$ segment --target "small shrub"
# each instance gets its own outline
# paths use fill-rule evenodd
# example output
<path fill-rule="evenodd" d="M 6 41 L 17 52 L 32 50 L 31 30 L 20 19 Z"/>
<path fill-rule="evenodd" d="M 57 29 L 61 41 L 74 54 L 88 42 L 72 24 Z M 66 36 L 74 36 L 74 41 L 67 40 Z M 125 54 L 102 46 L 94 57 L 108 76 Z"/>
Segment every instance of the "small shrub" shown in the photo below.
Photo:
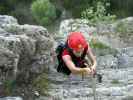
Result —
<path fill-rule="evenodd" d="M 38 91 L 43 95 L 48 95 L 48 93 L 47 92 L 50 85 L 50 83 L 49 83 L 47 74 L 44 73 L 42 74 L 35 79 L 34 78 L 33 84 L 34 88 Z"/>
<path fill-rule="evenodd" d="M 120 83 L 119 80 L 117 80 L 115 79 L 110 82 L 113 84 L 119 84 Z"/>
<path fill-rule="evenodd" d="M 90 23 L 95 25 L 97 23 L 103 21 L 111 21 L 109 22 L 115 21 L 113 20 L 117 17 L 115 15 L 111 15 L 108 13 L 107 12 L 106 8 L 103 2 L 96 2 L 95 7 L 93 6 L 88 7 L 88 8 L 81 13 L 81 17 L 85 19 L 87 19 L 91 22 Z"/>
<path fill-rule="evenodd" d="M 4 83 L 4 87 L 6 95 L 11 95 L 14 87 L 15 85 L 15 81 L 13 80 L 5 80 Z"/>
<path fill-rule="evenodd" d="M 39 24 L 43 25 L 43 26 L 51 24 L 56 18 L 56 10 L 54 5 L 49 2 L 49 0 L 37 0 L 33 2 L 31 6 L 31 9 L 33 16 Z"/>
<path fill-rule="evenodd" d="M 110 47 L 104 44 L 99 41 L 98 41 L 93 38 L 94 39 L 91 39 L 90 43 L 89 41 L 90 47 L 100 49 L 110 49 Z"/>
<path fill-rule="evenodd" d="M 116 28 L 118 32 L 122 33 L 126 33 L 127 31 L 127 27 L 129 26 L 125 25 L 127 24 L 123 22 L 119 22 L 117 25 L 117 28 Z"/>
<path fill-rule="evenodd" d="M 104 44 L 101 42 L 95 39 L 91 39 L 89 43 L 90 47 L 95 50 L 96 53 L 97 51 L 98 55 L 102 56 L 108 54 L 113 54 L 114 56 L 118 53 L 117 49 L 112 48 L 108 46 L 105 44 Z"/>

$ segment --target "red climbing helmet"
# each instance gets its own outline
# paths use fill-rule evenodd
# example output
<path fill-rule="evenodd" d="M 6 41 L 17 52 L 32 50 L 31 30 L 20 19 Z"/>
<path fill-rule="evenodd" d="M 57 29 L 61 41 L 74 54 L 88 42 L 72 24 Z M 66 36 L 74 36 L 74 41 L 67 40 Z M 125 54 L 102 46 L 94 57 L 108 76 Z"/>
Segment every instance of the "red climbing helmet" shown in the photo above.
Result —
<path fill-rule="evenodd" d="M 87 45 L 87 41 L 86 41 L 84 36 L 83 36 L 81 32 L 71 32 L 68 37 L 67 41 L 69 48 L 73 49 L 73 50 L 77 51 L 81 50 L 81 49 L 86 47 Z"/>

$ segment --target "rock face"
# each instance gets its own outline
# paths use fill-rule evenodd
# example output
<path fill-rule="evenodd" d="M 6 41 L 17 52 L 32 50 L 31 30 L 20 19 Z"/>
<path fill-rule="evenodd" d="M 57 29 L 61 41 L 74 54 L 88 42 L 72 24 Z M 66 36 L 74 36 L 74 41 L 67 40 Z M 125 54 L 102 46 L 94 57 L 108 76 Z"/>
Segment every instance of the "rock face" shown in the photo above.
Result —
<path fill-rule="evenodd" d="M 71 20 L 65 20 L 61 22 L 59 32 L 62 36 L 66 37 L 69 33 L 70 32 L 74 31 L 78 31 L 83 32 L 86 37 L 89 37 L 89 34 L 90 36 L 92 32 L 96 32 L 96 28 L 92 26 L 87 25 L 88 21 L 86 20 L 74 19 L 76 20 L 72 19 L 69 19 Z"/>
<path fill-rule="evenodd" d="M 121 48 L 129 46 L 133 46 L 132 44 L 133 42 L 133 37 L 132 32 L 133 32 L 132 28 L 133 24 L 132 25 L 133 17 L 129 17 L 121 20 L 118 20 L 113 23 L 109 24 L 110 23 L 99 23 L 95 26 L 90 25 L 89 21 L 88 21 L 84 19 L 80 20 L 82 19 L 68 19 L 61 22 L 59 30 L 59 34 L 63 36 L 64 37 L 65 37 L 70 33 L 68 32 L 75 31 L 79 31 L 84 33 L 85 37 L 89 39 L 93 36 L 95 36 L 96 39 L 101 40 L 101 42 L 103 42 L 110 46 L 112 46 L 116 48 Z"/>
<path fill-rule="evenodd" d="M 27 80 L 32 76 L 36 75 L 41 73 L 48 68 L 49 68 L 50 58 L 50 51 L 53 46 L 53 39 L 45 28 L 41 26 L 27 25 L 20 25 L 18 24 L 16 19 L 11 16 L 1 15 L 0 18 L 0 75 L 0 81 L 4 79 L 5 80 L 11 79 L 12 80 L 16 79 L 16 78 L 22 81 Z"/>
<path fill-rule="evenodd" d="M 98 73 L 102 74 L 103 78 L 101 83 L 96 82 L 96 100 L 132 100 L 133 98 L 133 93 L 132 95 L 133 90 L 132 85 L 133 87 L 133 67 L 132 69 L 133 61 L 133 49 L 132 45 L 128 45 L 132 43 L 133 43 L 133 41 L 132 40 L 128 41 L 129 37 L 127 34 L 128 34 L 132 37 L 133 36 L 132 31 L 133 28 L 129 27 L 131 28 L 127 30 L 120 30 L 124 28 L 121 28 L 120 23 L 121 23 L 125 24 L 121 27 L 127 27 L 128 25 L 132 25 L 131 23 L 133 18 L 131 17 L 132 18 L 128 18 L 121 20 L 114 22 L 116 23 L 110 24 L 99 24 L 95 27 L 90 26 L 86 21 L 70 19 L 71 20 L 64 20 L 61 24 L 59 32 L 62 38 L 56 38 L 57 42 L 62 40 L 66 40 L 64 38 L 72 31 L 79 31 L 84 32 L 85 36 L 90 43 L 93 38 L 94 38 L 97 46 L 91 47 L 95 54 L 98 62 L 97 71 Z M 92 88 L 94 85 L 92 78 L 89 76 L 84 77 L 82 80 L 82 76 L 74 75 L 68 77 L 58 73 L 51 73 L 49 76 L 50 81 L 51 79 L 52 85 L 50 91 L 49 90 L 50 97 L 44 97 L 42 96 L 36 100 L 43 100 L 47 99 L 60 100 L 94 100 L 93 95 L 93 90 Z M 124 38 L 124 41 L 122 36 L 126 35 L 125 40 Z M 89 34 L 87 33 L 92 32 L 93 34 Z M 94 34 L 95 32 L 98 34 Z"/>
<path fill-rule="evenodd" d="M 24 100 L 20 97 L 4 97 L 6 98 L 2 98 L 1 100 Z"/>
<path fill-rule="evenodd" d="M 56 37 L 56 43 L 46 29 L 44 27 L 31 25 L 19 25 L 16 19 L 10 16 L 0 16 L 0 75 L 0 94 L 2 91 L 2 84 L 3 80 L 17 80 L 21 82 L 29 81 L 33 77 L 45 71 L 50 70 L 47 77 L 50 81 L 50 87 L 48 92 L 49 96 L 46 96 L 39 94 L 39 91 L 30 91 L 36 94 L 35 100 L 90 100 L 94 100 L 93 95 L 94 97 L 94 92 L 92 88 L 94 85 L 95 80 L 91 76 L 87 76 L 83 77 L 79 75 L 66 76 L 60 73 L 55 72 L 53 68 L 54 64 L 50 62 L 51 54 L 50 50 L 57 45 L 59 41 L 65 40 L 65 38 L 68 34 L 68 32 L 73 31 L 79 31 L 83 32 L 85 36 L 90 43 L 93 38 L 97 47 L 93 45 L 91 48 L 94 52 L 96 56 L 98 64 L 97 68 L 97 72 L 101 74 L 103 78 L 101 83 L 96 82 L 96 98 L 99 100 L 133 100 L 133 67 L 132 69 L 133 61 L 133 46 L 128 44 L 132 43 L 131 37 L 132 39 L 132 27 L 128 28 L 128 30 L 121 30 L 120 23 L 123 23 L 122 27 L 126 27 L 128 25 L 132 25 L 132 17 L 121 20 L 115 23 L 106 25 L 102 24 L 98 24 L 98 25 L 94 27 L 89 25 L 86 20 L 73 20 L 73 19 L 62 21 L 60 28 L 60 37 Z M 10 97 L 0 98 L 0 100 L 22 100 L 21 96 L 19 97 Z M 125 32 L 128 32 L 125 37 Z M 126 38 L 123 40 L 123 36 Z M 131 36 L 130 38 L 127 37 Z"/>
<path fill-rule="evenodd" d="M 1 26 L 5 24 L 18 24 L 17 19 L 13 18 L 15 17 L 4 15 L 0 15 L 0 26 Z"/>

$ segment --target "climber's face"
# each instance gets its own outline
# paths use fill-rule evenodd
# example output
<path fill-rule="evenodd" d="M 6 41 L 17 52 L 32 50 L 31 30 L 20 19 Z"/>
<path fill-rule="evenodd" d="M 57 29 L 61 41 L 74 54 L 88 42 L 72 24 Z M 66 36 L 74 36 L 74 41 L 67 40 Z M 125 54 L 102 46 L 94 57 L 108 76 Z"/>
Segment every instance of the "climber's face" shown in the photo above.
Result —
<path fill-rule="evenodd" d="M 82 47 L 81 49 L 77 51 L 73 50 L 73 54 L 77 57 L 81 57 L 82 54 L 84 50 Z"/>

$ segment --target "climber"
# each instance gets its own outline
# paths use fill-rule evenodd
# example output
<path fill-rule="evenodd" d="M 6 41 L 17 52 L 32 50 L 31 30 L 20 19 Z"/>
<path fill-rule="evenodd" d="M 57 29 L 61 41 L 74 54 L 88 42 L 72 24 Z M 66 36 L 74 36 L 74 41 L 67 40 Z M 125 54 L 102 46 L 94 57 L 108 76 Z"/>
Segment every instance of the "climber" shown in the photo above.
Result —
<path fill-rule="evenodd" d="M 57 57 L 59 61 L 59 65 L 57 69 L 58 72 L 62 72 L 68 75 L 73 74 L 80 74 L 84 75 L 93 74 L 91 75 L 95 74 L 96 68 L 96 63 L 97 65 L 95 57 L 92 52 L 90 47 L 85 38 L 81 32 L 72 32 L 70 33 L 69 34 L 67 40 L 64 47 L 63 48 L 61 52 L 60 51 L 61 57 L 59 54 Z M 91 64 L 90 64 L 91 66 L 88 65 L 85 58 L 87 56 L 90 60 Z M 58 46 L 61 47 L 63 46 Z"/>

